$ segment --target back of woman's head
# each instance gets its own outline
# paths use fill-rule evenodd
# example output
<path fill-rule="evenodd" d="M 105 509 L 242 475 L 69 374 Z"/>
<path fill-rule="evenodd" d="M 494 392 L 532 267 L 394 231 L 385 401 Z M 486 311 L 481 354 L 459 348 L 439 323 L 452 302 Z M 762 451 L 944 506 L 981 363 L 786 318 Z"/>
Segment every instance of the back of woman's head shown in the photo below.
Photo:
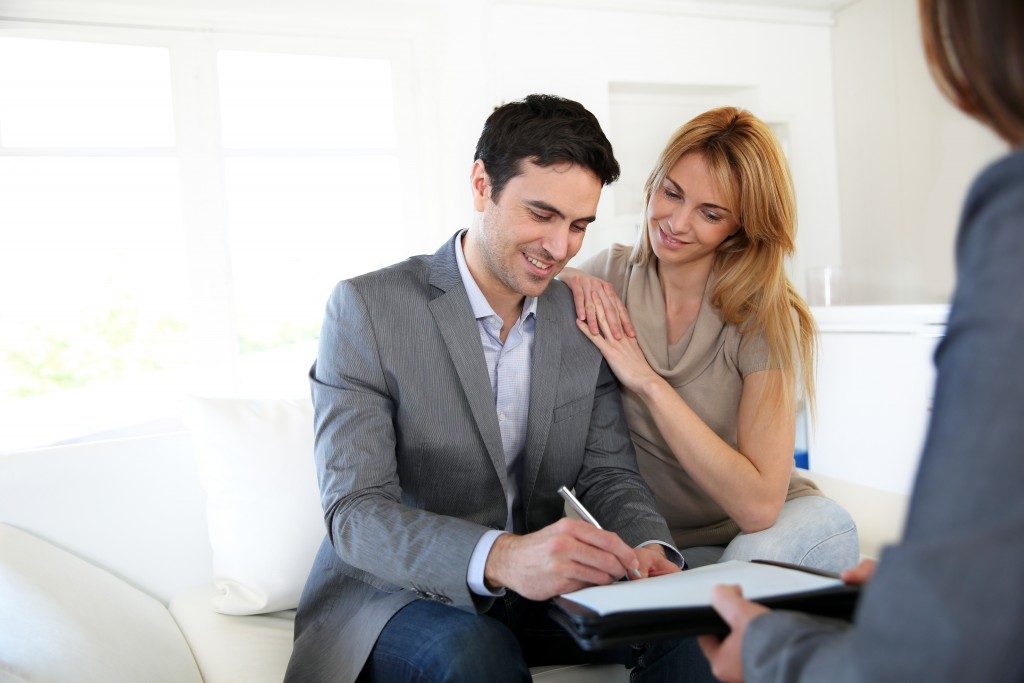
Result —
<path fill-rule="evenodd" d="M 941 90 L 959 108 L 991 128 L 1015 148 L 1024 144 L 1024 2 L 1016 0 L 919 0 L 919 6 L 925 52 L 931 71 Z"/>
<path fill-rule="evenodd" d="M 769 126 L 749 112 L 730 106 L 705 112 L 686 123 L 671 136 L 645 185 L 643 222 L 632 256 L 633 263 L 644 266 L 654 255 L 647 226 L 651 197 L 680 158 L 690 154 L 700 154 L 723 195 L 729 198 L 732 210 L 738 217 L 739 229 L 718 247 L 712 276 L 715 280 L 710 300 L 727 322 L 740 326 L 741 331 L 763 334 L 768 347 L 770 366 L 783 371 L 784 385 L 783 398 L 793 399 L 797 376 L 802 368 L 804 394 L 813 398 L 813 365 L 814 325 L 808 309 L 785 274 L 785 260 L 795 249 L 796 205 L 788 167 L 780 145 Z"/>

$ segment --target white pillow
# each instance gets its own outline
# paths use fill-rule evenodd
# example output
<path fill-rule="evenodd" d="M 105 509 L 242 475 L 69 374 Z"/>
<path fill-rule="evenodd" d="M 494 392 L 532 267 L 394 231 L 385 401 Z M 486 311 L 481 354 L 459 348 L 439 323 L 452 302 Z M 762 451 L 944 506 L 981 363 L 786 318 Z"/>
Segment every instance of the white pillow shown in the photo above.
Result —
<path fill-rule="evenodd" d="M 167 609 L 158 601 L 106 571 L 19 529 L 0 523 L 0 680 L 65 681 L 107 683 L 112 681 L 183 682 L 203 683 L 186 641 Z"/>
<path fill-rule="evenodd" d="M 313 412 L 309 399 L 190 398 L 185 405 L 185 422 L 193 437 L 201 483 L 207 495 L 207 517 L 212 548 L 214 584 L 218 592 L 212 603 L 218 612 L 237 615 L 258 614 L 295 608 L 325 531 L 313 457 Z"/>

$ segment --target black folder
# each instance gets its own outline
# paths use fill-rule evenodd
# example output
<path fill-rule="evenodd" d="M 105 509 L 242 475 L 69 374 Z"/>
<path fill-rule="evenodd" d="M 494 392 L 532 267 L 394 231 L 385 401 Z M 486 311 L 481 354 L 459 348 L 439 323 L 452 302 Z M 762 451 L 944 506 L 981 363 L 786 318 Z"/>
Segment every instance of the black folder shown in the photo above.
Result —
<path fill-rule="evenodd" d="M 564 597 L 552 599 L 549 614 L 552 619 L 566 630 L 583 650 L 591 651 L 619 645 L 707 634 L 724 636 L 730 629 L 711 606 L 622 611 L 603 615 Z M 789 593 L 756 600 L 759 604 L 775 609 L 786 609 L 848 621 L 852 618 L 859 592 L 859 586 L 841 585 L 818 590 Z M 755 563 L 767 564 L 838 579 L 838 575 L 789 564 L 754 559 Z"/>

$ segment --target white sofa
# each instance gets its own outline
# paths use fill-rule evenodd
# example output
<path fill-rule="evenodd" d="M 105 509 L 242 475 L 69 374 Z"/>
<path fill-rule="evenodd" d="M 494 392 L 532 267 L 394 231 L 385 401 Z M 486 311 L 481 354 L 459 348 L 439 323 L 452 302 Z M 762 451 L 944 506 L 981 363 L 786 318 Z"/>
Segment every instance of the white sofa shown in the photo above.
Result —
<path fill-rule="evenodd" d="M 224 522 L 240 518 L 237 510 L 223 510 L 232 498 L 223 491 L 253 473 L 233 475 L 230 468 L 212 472 L 187 432 L 39 449 L 0 457 L 0 681 L 203 681 L 207 683 L 281 681 L 291 650 L 294 609 L 247 615 L 226 615 L 213 610 L 234 588 L 224 589 L 223 572 L 260 572 L 281 559 L 271 554 L 249 567 L 232 566 L 224 557 L 238 548 L 211 548 L 211 530 L 221 546 L 253 531 L 235 533 Z M 860 528 L 863 553 L 870 555 L 899 535 L 905 504 L 904 498 L 834 481 L 820 481 L 823 488 L 851 510 Z M 627 680 L 622 667 L 550 667 L 533 672 L 535 679 L 567 681 Z M 312 458 L 303 444 L 294 457 L 312 472 Z M 271 539 L 282 530 L 256 528 L 256 533 Z M 282 600 L 294 602 L 299 587 L 292 586 Z M 256 518 L 268 511 L 249 502 L 248 507 Z M 255 595 L 256 604 L 267 604 L 266 595 Z"/>

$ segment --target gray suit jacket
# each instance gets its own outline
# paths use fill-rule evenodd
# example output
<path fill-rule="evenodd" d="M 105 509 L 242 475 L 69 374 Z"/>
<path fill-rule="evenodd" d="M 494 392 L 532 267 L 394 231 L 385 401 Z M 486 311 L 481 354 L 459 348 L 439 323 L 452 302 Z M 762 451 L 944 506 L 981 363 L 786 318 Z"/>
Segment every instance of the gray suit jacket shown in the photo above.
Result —
<path fill-rule="evenodd" d="M 974 184 L 965 206 L 957 242 L 957 286 L 945 336 L 935 356 L 938 375 L 932 416 L 902 543 L 884 550 L 874 578 L 865 589 L 853 626 L 780 611 L 757 618 L 748 628 L 743 651 L 747 681 L 1024 681 L 1024 422 L 1024 179 L 1024 152 L 1017 152 L 990 166 Z"/>
<path fill-rule="evenodd" d="M 468 565 L 477 542 L 488 529 L 503 529 L 506 521 L 506 462 L 478 329 L 457 267 L 453 237 L 434 256 L 422 256 L 338 284 L 328 302 L 317 361 L 311 372 L 315 419 L 315 455 L 327 532 L 299 604 L 288 681 L 355 680 L 382 629 L 392 615 L 413 599 L 433 599 L 468 611 L 485 612 L 493 600 L 474 595 L 466 584 Z M 569 290 L 556 280 L 538 300 L 526 445 L 521 470 L 522 513 L 514 527 L 530 533 L 554 522 L 564 514 L 558 487 L 570 485 L 605 527 L 615 531 L 631 546 L 654 538 L 671 544 L 671 535 L 637 469 L 616 382 L 596 348 L 577 329 Z"/>

